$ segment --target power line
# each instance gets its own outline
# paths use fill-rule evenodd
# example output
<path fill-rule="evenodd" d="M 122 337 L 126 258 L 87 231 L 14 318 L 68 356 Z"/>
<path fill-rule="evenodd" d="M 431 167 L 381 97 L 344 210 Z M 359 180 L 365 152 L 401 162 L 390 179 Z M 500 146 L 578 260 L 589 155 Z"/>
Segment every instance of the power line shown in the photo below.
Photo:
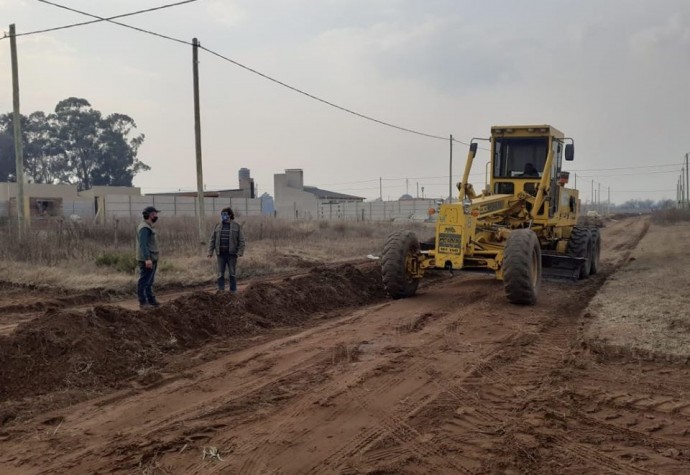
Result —
<path fill-rule="evenodd" d="M 37 1 L 63 9 L 97 19 L 100 21 L 105 21 L 127 28 L 144 33 L 186 45 L 193 46 L 191 42 L 165 35 L 141 28 L 136 27 L 106 18 L 95 15 L 69 7 L 46 0 L 37 0 Z"/>
<path fill-rule="evenodd" d="M 198 46 L 203 50 L 211 54 L 279 85 L 317 101 L 358 117 L 392 128 L 402 131 L 426 137 L 446 141 L 450 138 L 427 133 L 404 127 L 363 114 L 321 98 L 270 76 L 219 53 L 203 46 Z M 94 18 L 100 21 L 107 21 L 118 25 L 124 27 L 187 45 L 192 45 L 190 42 L 144 29 L 136 27 L 95 15 L 69 7 L 46 0 L 37 0 L 37 1 L 70 11 Z M 470 145 L 466 143 L 454 140 L 465 145 Z"/>
<path fill-rule="evenodd" d="M 677 173 L 677 170 L 669 170 L 667 171 L 649 171 L 634 173 L 605 174 L 589 175 L 578 175 L 578 178 L 595 178 L 607 177 L 630 176 L 634 176 L 654 174 L 666 174 Z"/>
<path fill-rule="evenodd" d="M 198 0 L 185 0 L 178 2 L 151 8 L 113 16 L 105 18 L 101 18 L 94 20 L 55 27 L 16 34 L 15 37 L 26 36 L 72 28 L 97 23 L 104 21 L 110 21 L 114 19 L 122 18 L 136 15 L 165 9 L 181 5 L 200 1 Z M 38 2 L 49 4 L 57 7 L 75 11 L 67 7 L 52 3 L 46 0 L 37 0 Z M 2 39 L 8 38 L 8 35 L 4 35 Z M 86 13 L 78 12 L 84 14 Z"/>
<path fill-rule="evenodd" d="M 399 130 L 431 138 L 445 141 L 449 140 L 449 138 L 418 131 L 400 126 L 359 113 L 352 110 L 316 96 L 278 80 L 216 52 L 203 46 L 200 46 L 201 49 L 206 51 L 211 54 L 242 68 L 293 91 L 306 96 L 312 99 L 351 114 L 370 121 Z"/>
<path fill-rule="evenodd" d="M 609 168 L 599 168 L 577 169 L 572 169 L 568 171 L 574 172 L 591 171 L 603 171 L 620 170 L 637 169 L 656 168 L 667 167 L 676 166 L 674 167 L 682 166 L 682 164 L 676 163 L 672 163 L 668 164 L 664 164 L 641 166 L 632 166 Z"/>

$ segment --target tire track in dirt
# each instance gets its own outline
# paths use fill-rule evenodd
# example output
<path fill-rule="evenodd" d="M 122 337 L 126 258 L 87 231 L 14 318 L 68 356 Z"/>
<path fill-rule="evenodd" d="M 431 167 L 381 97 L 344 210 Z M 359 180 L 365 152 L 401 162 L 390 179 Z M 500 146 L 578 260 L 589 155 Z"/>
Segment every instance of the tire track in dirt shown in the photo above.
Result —
<path fill-rule="evenodd" d="M 470 473 L 505 472 L 507 468 L 542 473 L 557 466 L 535 466 L 551 454 L 558 463 L 568 458 L 567 472 L 651 473 L 634 460 L 626 461 L 619 452 L 609 452 L 581 438 L 589 433 L 609 440 L 618 433 L 640 444 L 666 446 L 652 434 L 645 439 L 633 433 L 618 432 L 613 422 L 597 426 L 598 416 L 559 398 L 575 391 L 560 387 L 581 376 L 571 364 L 585 354 L 578 346 L 579 311 L 604 279 L 570 285 L 547 283 L 538 307 L 516 307 L 505 304 L 502 289 L 492 279 L 450 279 L 426 287 L 416 298 L 363 308 L 345 317 L 323 323 L 300 334 L 265 343 L 196 367 L 194 378 L 182 378 L 153 390 L 147 389 L 98 407 L 88 403 L 49 415 L 64 417 L 59 436 L 33 440 L 41 421 L 31 421 L 23 434 L 11 433 L 11 447 L 20 447 L 31 438 L 35 448 L 45 455 L 41 465 L 28 454 L 0 461 L 0 469 L 19 466 L 25 473 L 84 472 L 104 471 L 123 473 L 159 466 L 161 473 L 359 473 Z M 210 444 L 223 450 L 223 460 L 199 461 L 201 448 Z M 562 428 L 561 413 L 581 413 Z"/>

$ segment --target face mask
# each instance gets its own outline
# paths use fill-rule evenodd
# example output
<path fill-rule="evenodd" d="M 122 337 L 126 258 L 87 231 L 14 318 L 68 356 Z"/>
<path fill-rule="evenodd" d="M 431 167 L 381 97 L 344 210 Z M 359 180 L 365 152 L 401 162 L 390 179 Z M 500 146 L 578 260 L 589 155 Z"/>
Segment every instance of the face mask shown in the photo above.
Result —
<path fill-rule="evenodd" d="M 221 217 L 222 222 L 227 222 L 229 219 L 229 215 L 227 213 L 223 213 L 222 212 Z"/>
<path fill-rule="evenodd" d="M 151 222 L 154 223 L 158 220 L 158 217 L 156 216 L 151 218 Z"/>

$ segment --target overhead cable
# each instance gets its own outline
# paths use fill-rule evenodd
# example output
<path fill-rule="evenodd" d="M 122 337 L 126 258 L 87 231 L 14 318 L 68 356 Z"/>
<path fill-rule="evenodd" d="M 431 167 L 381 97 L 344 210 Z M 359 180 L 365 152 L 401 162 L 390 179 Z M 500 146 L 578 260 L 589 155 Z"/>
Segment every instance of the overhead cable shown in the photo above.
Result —
<path fill-rule="evenodd" d="M 94 20 L 55 27 L 16 34 L 15 37 L 25 36 L 67 29 L 97 23 L 104 21 L 111 21 L 115 19 L 127 17 L 136 15 L 165 9 L 181 5 L 200 1 L 198 0 L 184 0 L 178 2 L 136 11 L 104 18 L 99 18 Z M 37 0 L 37 1 L 79 13 L 86 14 L 46 0 Z M 10 35 L 4 35 L 1 39 L 8 38 Z"/>
<path fill-rule="evenodd" d="M 222 59 L 261 77 L 293 91 L 342 111 L 379 124 L 402 131 L 438 140 L 448 141 L 450 137 L 444 137 L 419 131 L 398 125 L 363 114 L 321 98 L 270 76 L 219 53 L 203 46 L 199 45 L 200 48 L 210 54 Z M 66 6 L 47 0 L 38 0 L 36 1 L 94 18 L 100 21 L 107 21 L 118 25 L 124 27 L 186 45 L 193 45 L 188 41 L 155 32 L 116 21 L 110 18 L 106 18 Z M 466 145 L 470 144 L 454 139 L 452 141 Z"/>

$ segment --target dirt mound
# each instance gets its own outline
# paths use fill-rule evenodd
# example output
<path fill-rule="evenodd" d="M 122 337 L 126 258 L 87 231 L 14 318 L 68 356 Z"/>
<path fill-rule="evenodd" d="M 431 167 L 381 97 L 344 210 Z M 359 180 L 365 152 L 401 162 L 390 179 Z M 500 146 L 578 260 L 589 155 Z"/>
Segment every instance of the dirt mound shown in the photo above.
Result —
<path fill-rule="evenodd" d="M 266 328 L 297 325 L 306 321 L 315 313 L 343 307 L 367 304 L 385 297 L 378 266 L 371 266 L 361 270 L 350 265 L 337 268 L 317 268 L 305 275 L 286 279 L 278 283 L 264 282 L 252 284 L 238 297 L 197 292 L 180 298 L 160 308 L 145 312 L 132 311 L 112 306 L 97 306 L 85 313 L 58 311 L 51 311 L 19 327 L 14 334 L 0 338 L 0 402 L 69 389 L 94 390 L 119 387 L 127 383 L 127 379 L 162 365 L 164 356 L 200 346 L 213 338 L 257 333 Z"/>

